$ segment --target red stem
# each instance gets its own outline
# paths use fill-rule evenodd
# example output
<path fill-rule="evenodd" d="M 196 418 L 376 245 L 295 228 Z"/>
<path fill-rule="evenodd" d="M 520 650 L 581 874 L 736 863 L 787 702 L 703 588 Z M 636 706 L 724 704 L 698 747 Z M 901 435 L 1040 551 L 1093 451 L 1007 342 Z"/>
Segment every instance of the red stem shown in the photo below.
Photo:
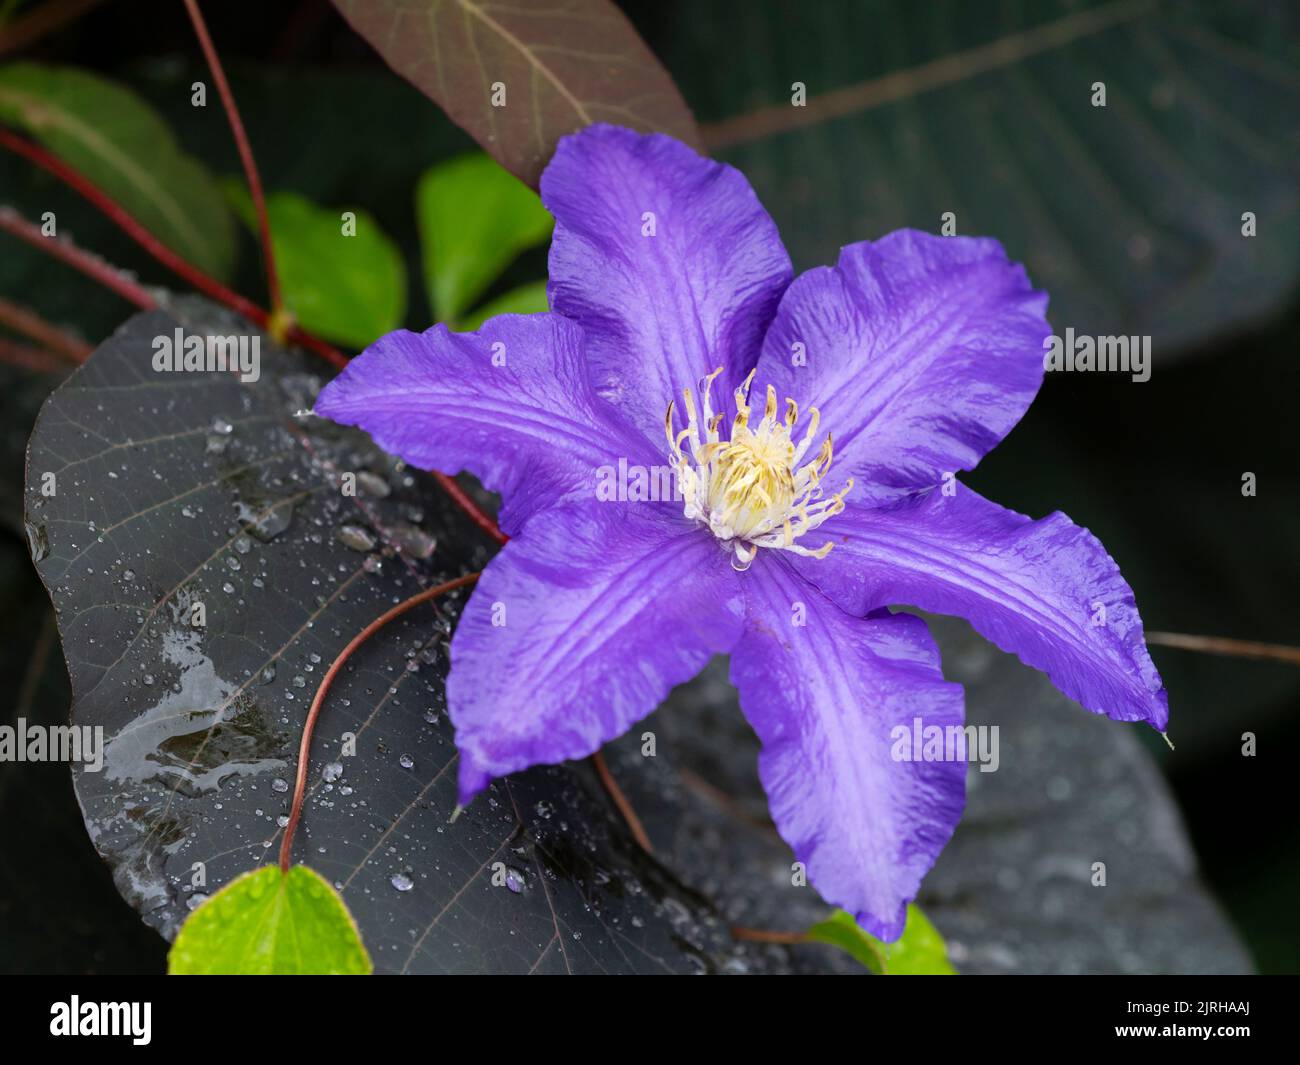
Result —
<path fill-rule="evenodd" d="M 604 787 L 625 821 L 634 839 L 644 852 L 653 855 L 653 846 L 640 820 L 631 804 L 617 784 L 612 775 L 601 751 L 596 751 L 590 758 Z"/>
<path fill-rule="evenodd" d="M 362 643 L 391 621 L 419 605 L 457 588 L 470 584 L 478 579 L 480 573 L 474 572 L 427 589 L 397 605 L 367 625 L 337 656 L 322 679 L 304 724 L 300 745 L 293 801 L 279 852 L 279 864 L 282 871 L 287 873 L 290 867 L 292 842 L 300 819 L 305 796 L 312 735 L 325 698 L 338 672 Z"/>
<path fill-rule="evenodd" d="M 49 350 L 11 341 L 0 336 L 0 362 L 36 372 L 63 375 L 68 371 L 68 363 Z"/>
<path fill-rule="evenodd" d="M 800 932 L 775 931 L 749 928 L 742 926 L 733 926 L 730 930 L 734 939 L 773 944 L 797 944 L 809 941 L 806 933 Z"/>
<path fill-rule="evenodd" d="M 103 213 L 154 258 L 199 291 L 263 327 L 267 327 L 271 316 L 267 311 L 217 281 L 173 252 L 96 185 L 53 154 L 6 129 L 0 128 L 0 145 L 31 161 L 67 184 Z M 501 545 L 508 540 L 493 520 L 460 487 L 450 476 L 434 471 L 433 475 L 443 489 L 475 525 Z M 288 331 L 288 339 L 317 354 L 339 370 L 350 361 L 335 347 L 293 325 Z M 96 257 L 100 272 L 85 271 L 140 306 L 148 308 L 154 305 L 152 296 L 146 304 L 123 292 L 104 275 L 113 272 L 114 282 L 127 281 Z M 49 246 L 49 239 L 42 237 L 38 249 L 61 256 L 58 249 Z M 134 291 L 144 293 L 144 289 L 137 285 Z M 84 270 L 82 263 L 72 263 Z"/>
<path fill-rule="evenodd" d="M 510 539 L 500 529 L 496 522 L 478 506 L 453 477 L 437 471 L 432 471 L 432 475 L 436 481 L 452 500 L 471 520 L 479 528 L 498 543 L 503 545 Z"/>
<path fill-rule="evenodd" d="M 188 262 L 165 245 L 106 193 L 79 172 L 45 149 L 5 129 L 0 128 L 0 145 L 28 159 L 63 181 L 103 213 L 151 256 L 197 290 L 262 327 L 267 327 L 271 319 L 270 313 Z M 288 338 L 322 357 L 339 369 L 347 365 L 348 359 L 332 346 L 295 326 L 288 330 Z"/>
<path fill-rule="evenodd" d="M 196 0 L 185 0 L 185 4 L 223 104 L 241 160 L 250 191 L 258 223 L 273 320 L 272 334 L 283 320 L 283 307 L 262 183 L 244 126 L 221 63 Z M 284 336 L 274 336 L 278 340 L 283 340 Z"/>
<path fill-rule="evenodd" d="M 79 248 L 66 238 L 43 236 L 40 228 L 26 221 L 10 207 L 0 205 L 0 229 L 20 238 L 38 249 L 72 266 L 143 310 L 154 309 L 157 301 L 148 290 L 98 256 Z"/>
<path fill-rule="evenodd" d="M 47 34 L 61 28 L 104 1 L 102 0 L 50 0 L 0 29 L 0 54 L 23 49 L 35 43 Z"/>
<path fill-rule="evenodd" d="M 32 311 L 0 297 L 0 322 L 14 330 L 41 344 L 70 362 L 81 364 L 86 360 L 93 349 L 91 345 L 43 319 Z"/>
<path fill-rule="evenodd" d="M 1146 632 L 1146 643 L 1151 644 L 1226 656 L 1274 660 L 1300 666 L 1300 647 L 1227 638 L 1168 632 Z"/>

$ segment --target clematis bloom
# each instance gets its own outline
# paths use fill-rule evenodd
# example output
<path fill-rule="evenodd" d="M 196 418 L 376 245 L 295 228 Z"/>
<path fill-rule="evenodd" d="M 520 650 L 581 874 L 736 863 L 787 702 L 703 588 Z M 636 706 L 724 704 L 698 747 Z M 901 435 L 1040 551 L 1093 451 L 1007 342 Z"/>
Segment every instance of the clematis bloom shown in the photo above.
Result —
<path fill-rule="evenodd" d="M 716 654 L 728 654 L 742 710 L 762 742 L 759 768 L 775 824 L 823 896 L 885 941 L 902 934 L 906 906 L 953 831 L 964 805 L 965 761 L 897 761 L 891 755 L 893 729 L 963 724 L 962 691 L 941 676 L 938 651 L 922 619 L 886 609 L 901 604 L 965 618 L 990 641 L 1047 673 L 1059 689 L 1091 711 L 1165 730 L 1168 702 L 1145 643 L 1132 593 L 1099 540 L 1058 512 L 1038 522 L 990 503 L 957 481 L 1019 421 L 1042 383 L 1046 301 L 996 241 L 902 231 L 843 248 L 838 263 L 795 278 L 775 227 L 742 174 L 670 138 L 598 124 L 562 140 L 541 181 L 542 201 L 557 220 L 549 257 L 549 314 L 497 316 L 473 333 L 395 331 L 376 342 L 321 392 L 316 413 L 367 430 L 382 447 L 420 468 L 471 472 L 503 498 L 499 522 L 511 539 L 485 569 L 453 638 L 446 698 L 456 731 L 462 804 L 496 778 L 537 764 L 587 757 L 642 718 Z M 601 470 L 671 471 L 678 492 L 598 492 Z"/>

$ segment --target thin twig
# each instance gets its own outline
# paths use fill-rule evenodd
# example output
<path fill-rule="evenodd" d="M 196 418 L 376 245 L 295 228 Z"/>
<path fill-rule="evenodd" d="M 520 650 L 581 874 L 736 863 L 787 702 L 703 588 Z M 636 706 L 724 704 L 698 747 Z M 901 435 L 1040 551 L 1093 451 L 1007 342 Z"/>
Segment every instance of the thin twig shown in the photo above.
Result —
<path fill-rule="evenodd" d="M 93 349 L 91 345 L 45 320 L 31 310 L 0 297 L 0 323 L 42 345 L 74 364 L 84 362 Z"/>
<path fill-rule="evenodd" d="M 0 336 L 0 363 L 16 366 L 33 372 L 63 375 L 69 371 L 68 363 L 53 352 L 46 349 L 11 341 Z"/>
<path fill-rule="evenodd" d="M 640 820 L 630 802 L 614 780 L 601 751 L 597 751 L 591 755 L 591 760 L 604 787 L 617 808 L 637 844 L 648 854 L 653 854 L 652 844 Z"/>
<path fill-rule="evenodd" d="M 262 327 L 269 328 L 271 316 L 269 312 L 225 286 L 173 252 L 107 194 L 69 165 L 43 148 L 5 129 L 0 129 L 0 145 L 28 159 L 66 183 L 102 212 L 150 255 L 199 291 Z M 501 545 L 508 539 L 493 520 L 447 475 L 433 470 L 435 480 L 474 524 Z M 338 369 L 345 367 L 350 360 L 339 350 L 295 325 L 288 330 L 288 339 L 320 356 Z M 43 243 L 35 245 L 41 250 L 58 255 L 58 250 Z M 154 305 L 150 296 L 150 304 L 138 304 L 149 308 Z M 104 270 L 113 269 L 99 260 Z M 135 286 L 138 292 L 145 292 L 141 286 Z"/>
<path fill-rule="evenodd" d="M 1300 666 L 1300 648 L 1291 646 L 1219 637 L 1167 632 L 1147 632 L 1146 639 L 1147 643 L 1218 655 L 1280 661 Z"/>
<path fill-rule="evenodd" d="M 141 309 L 153 309 L 158 302 L 147 289 L 97 255 L 80 248 L 66 238 L 45 236 L 39 227 L 26 221 L 12 207 L 0 206 L 0 229 L 20 238 L 39 250 L 77 269 Z"/>
<path fill-rule="evenodd" d="M 322 679 L 305 720 L 300 745 L 292 806 L 281 843 L 279 858 L 280 868 L 286 873 L 290 868 L 292 842 L 301 814 L 306 788 L 312 736 L 325 698 L 335 677 L 354 652 L 372 635 L 391 621 L 419 605 L 455 589 L 472 583 L 478 579 L 480 573 L 474 572 L 427 589 L 397 605 L 367 625 L 337 656 Z"/>
<path fill-rule="evenodd" d="M 6 129 L 0 129 L 0 147 L 7 148 L 52 174 L 82 196 L 106 215 L 111 222 L 170 271 L 205 295 L 259 326 L 268 327 L 272 317 L 269 312 L 180 257 L 150 232 L 99 186 L 52 153 Z M 319 355 L 338 370 L 349 364 L 347 356 L 321 339 L 295 326 L 288 331 L 288 339 Z"/>
<path fill-rule="evenodd" d="M 271 307 L 271 332 L 276 341 L 284 342 L 285 335 L 281 335 L 287 322 L 282 301 L 262 183 L 245 129 L 218 55 L 196 0 L 185 0 L 185 4 L 223 104 L 241 160 L 250 191 L 258 224 Z"/>
<path fill-rule="evenodd" d="M 500 529 L 497 523 L 477 505 L 474 501 L 450 475 L 433 470 L 432 475 L 436 481 L 458 507 L 484 532 L 498 543 L 503 545 L 510 539 Z"/>
<path fill-rule="evenodd" d="M 733 926 L 730 930 L 734 939 L 773 944 L 796 944 L 810 942 L 807 934 L 803 932 L 797 932 L 775 931 L 749 928 L 744 926 Z"/>
<path fill-rule="evenodd" d="M 48 33 L 55 31 L 79 17 L 104 0 L 52 0 L 33 9 L 7 26 L 0 27 L 0 55 L 25 48 L 35 43 Z"/>

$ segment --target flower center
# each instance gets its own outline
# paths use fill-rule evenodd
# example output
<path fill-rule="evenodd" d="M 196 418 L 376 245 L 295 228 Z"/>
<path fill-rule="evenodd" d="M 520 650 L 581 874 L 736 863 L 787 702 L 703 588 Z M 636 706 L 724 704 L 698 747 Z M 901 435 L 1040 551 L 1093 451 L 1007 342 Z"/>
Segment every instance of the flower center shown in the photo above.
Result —
<path fill-rule="evenodd" d="M 686 427 L 674 431 L 675 402 L 668 405 L 665 428 L 687 519 L 705 522 L 714 536 L 733 550 L 733 568 L 747 570 L 761 547 L 774 548 L 822 559 L 834 546 L 829 540 L 814 550 L 797 543 L 798 539 L 844 509 L 844 496 L 852 489 L 852 478 L 839 492 L 824 499 L 821 483 L 832 461 L 833 441 L 828 433 L 815 459 L 799 466 L 816 437 L 820 418 L 817 408 L 810 408 L 807 430 L 797 445 L 793 433 L 800 414 L 796 402 L 787 398 L 784 419 L 777 421 L 778 402 L 774 388 L 768 385 L 764 413 L 756 426 L 750 426 L 749 392 L 754 376 L 753 370 L 734 394 L 737 412 L 727 440 L 718 433 L 724 415 L 712 411 L 711 386 L 721 367 L 703 380 L 701 418 L 690 388 L 684 390 Z"/>

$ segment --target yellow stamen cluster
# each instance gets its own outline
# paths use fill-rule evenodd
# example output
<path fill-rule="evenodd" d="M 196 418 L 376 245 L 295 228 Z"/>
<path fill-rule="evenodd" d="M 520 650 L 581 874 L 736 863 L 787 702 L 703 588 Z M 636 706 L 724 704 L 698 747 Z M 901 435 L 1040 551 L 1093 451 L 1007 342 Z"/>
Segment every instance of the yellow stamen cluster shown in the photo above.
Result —
<path fill-rule="evenodd" d="M 711 387 L 721 367 L 703 380 L 700 412 L 690 389 L 684 389 L 685 429 L 674 430 L 675 402 L 669 405 L 664 424 L 687 518 L 704 522 L 719 540 L 733 548 L 733 567 L 746 570 L 762 546 L 819 558 L 825 557 L 834 545 L 828 541 L 813 551 L 797 543 L 798 539 L 844 509 L 844 498 L 853 486 L 851 478 L 841 491 L 823 499 L 822 482 L 833 458 L 833 439 L 827 434 L 814 460 L 799 466 L 817 435 L 820 418 L 817 408 L 810 408 L 807 428 L 797 445 L 793 437 L 799 414 L 797 403 L 787 398 L 784 419 L 777 420 L 778 402 L 774 388 L 768 385 L 762 418 L 752 427 L 749 394 L 754 375 L 753 370 L 734 394 L 737 412 L 726 440 L 718 432 L 724 415 L 712 410 Z"/>

